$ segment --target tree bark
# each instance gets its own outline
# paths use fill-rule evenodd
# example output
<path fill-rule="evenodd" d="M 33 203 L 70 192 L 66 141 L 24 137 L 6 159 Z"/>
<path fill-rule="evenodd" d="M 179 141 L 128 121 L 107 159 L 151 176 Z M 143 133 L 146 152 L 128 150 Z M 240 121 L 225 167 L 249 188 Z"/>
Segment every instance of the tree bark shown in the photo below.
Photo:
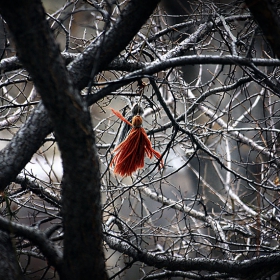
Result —
<path fill-rule="evenodd" d="M 8 169 L 0 174 L 2 190 L 12 180 L 40 146 L 43 139 L 51 130 L 52 125 L 61 151 L 64 173 L 62 187 L 62 210 L 64 230 L 64 242 L 63 267 L 60 271 L 60 279 L 107 279 L 103 249 L 102 220 L 100 192 L 99 165 L 97 154 L 95 148 L 95 141 L 87 105 L 81 97 L 78 91 L 86 86 L 94 74 L 111 62 L 130 41 L 155 8 L 159 0 L 149 1 L 132 0 L 128 4 L 118 22 L 107 32 L 106 37 L 86 50 L 69 66 L 70 76 L 66 68 L 58 47 L 54 40 L 52 33 L 45 19 L 45 13 L 39 0 L 28 0 L 23 2 L 19 0 L 0 2 L 0 12 L 5 19 L 9 27 L 16 45 L 19 58 L 23 65 L 30 74 L 36 87 L 42 98 L 43 104 L 39 105 L 39 112 L 35 111 L 29 124 L 32 131 L 23 136 L 21 131 L 17 134 L 18 138 L 9 145 L 1 155 L 3 164 L 8 163 Z M 13 165 L 17 154 L 21 156 L 22 150 L 16 149 L 17 143 L 23 143 L 27 136 L 35 135 L 36 141 L 31 140 L 28 144 L 28 153 L 23 152 L 24 156 L 14 169 Z M 47 125 L 42 130 L 39 126 L 40 122 Z M 8 154 L 13 151 L 13 161 Z M 41 117 L 37 117 L 40 112 Z"/>
<path fill-rule="evenodd" d="M 264 35 L 267 40 L 272 48 L 273 51 L 278 58 L 280 58 L 280 21 L 275 9 L 270 1 L 266 0 L 246 0 L 245 2 L 247 6 L 257 22 L 263 32 Z"/>
<path fill-rule="evenodd" d="M 0 279 L 11 280 L 23 280 L 25 279 L 23 275 L 22 274 L 20 267 L 17 260 L 15 248 L 13 246 L 10 238 L 8 234 L 2 231 L 0 231 Z"/>
<path fill-rule="evenodd" d="M 19 1 L 15 0 L 0 4 L 2 15 L 8 24 L 17 48 L 19 58 L 31 76 L 51 119 L 62 157 L 64 173 L 62 187 L 63 200 L 62 205 L 62 211 L 64 231 L 64 241 L 63 268 L 60 272 L 60 279 L 107 279 L 103 249 L 102 226 L 102 217 L 100 199 L 99 161 L 94 146 L 94 136 L 89 112 L 85 103 L 79 93 L 73 86 L 58 47 L 45 18 L 45 13 L 40 1 L 36 0 Z"/>

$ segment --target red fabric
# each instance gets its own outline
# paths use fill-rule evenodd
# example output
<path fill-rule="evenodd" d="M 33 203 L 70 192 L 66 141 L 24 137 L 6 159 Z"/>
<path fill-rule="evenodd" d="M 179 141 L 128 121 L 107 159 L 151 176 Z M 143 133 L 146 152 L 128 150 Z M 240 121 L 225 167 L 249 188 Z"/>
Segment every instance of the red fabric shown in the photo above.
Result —
<path fill-rule="evenodd" d="M 144 161 L 145 155 L 151 159 L 154 155 L 158 160 L 161 156 L 161 154 L 153 149 L 150 141 L 144 129 L 139 126 L 142 122 L 142 118 L 138 115 L 133 117 L 132 123 L 138 126 L 132 127 L 132 128 L 127 138 L 114 149 L 115 155 L 112 160 L 111 165 L 115 165 L 114 172 L 122 176 L 129 176 L 138 169 L 144 167 Z M 132 124 L 123 117 L 121 113 L 112 109 L 112 112 L 117 116 L 123 121 L 132 126 Z M 163 167 L 163 163 L 161 159 L 160 167 Z"/>

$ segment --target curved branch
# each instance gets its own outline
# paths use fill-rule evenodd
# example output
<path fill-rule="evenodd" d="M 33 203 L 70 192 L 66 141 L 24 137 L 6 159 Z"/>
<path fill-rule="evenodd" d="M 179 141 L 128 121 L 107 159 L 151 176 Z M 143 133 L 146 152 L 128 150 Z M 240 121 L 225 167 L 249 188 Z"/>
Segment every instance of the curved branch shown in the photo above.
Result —
<path fill-rule="evenodd" d="M 18 235 L 23 237 L 29 240 L 35 245 L 37 246 L 47 259 L 49 264 L 54 266 L 58 271 L 59 272 L 61 272 L 62 264 L 62 256 L 61 252 L 57 250 L 47 238 L 44 233 L 36 229 L 21 225 L 11 221 L 7 220 L 0 216 L 0 229 L 8 233 Z"/>
<path fill-rule="evenodd" d="M 184 272 L 191 271 L 201 271 L 225 273 L 232 277 L 239 277 L 243 279 L 247 277 L 262 273 L 264 274 L 269 271 L 275 269 L 279 270 L 280 253 L 272 254 L 253 258 L 250 260 L 246 260 L 241 262 L 235 261 L 204 258 L 193 258 L 173 256 L 171 255 L 148 252 L 138 247 L 132 246 L 119 237 L 115 232 L 106 228 L 105 237 L 105 241 L 111 248 L 132 257 L 136 261 L 144 262 L 146 264 L 160 269 L 164 268 L 171 271 L 179 270 Z"/>
<path fill-rule="evenodd" d="M 13 245 L 10 236 L 6 232 L 0 231 L 0 277 L 1 279 L 10 280 L 26 280 L 26 279 L 23 275 L 20 267 L 18 261 L 14 246 Z"/>
<path fill-rule="evenodd" d="M 1 150 L 0 155 L 0 164 L 1 168 L 0 175 L 0 189 L 3 190 L 11 181 L 15 180 L 16 177 L 29 161 L 33 155 L 40 147 L 43 143 L 44 139 L 52 130 L 52 125 L 47 112 L 44 107 L 41 101 L 31 114 L 24 125 L 20 129 L 5 148 Z"/>

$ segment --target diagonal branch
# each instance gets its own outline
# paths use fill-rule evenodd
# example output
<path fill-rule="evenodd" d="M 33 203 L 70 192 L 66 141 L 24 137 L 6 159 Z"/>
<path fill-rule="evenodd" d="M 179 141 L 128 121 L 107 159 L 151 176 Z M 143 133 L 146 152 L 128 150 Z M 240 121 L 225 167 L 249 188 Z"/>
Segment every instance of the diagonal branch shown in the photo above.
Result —
<path fill-rule="evenodd" d="M 47 189 L 46 189 L 42 186 L 36 182 L 31 180 L 31 179 L 26 176 L 24 176 L 18 175 L 14 181 L 15 183 L 20 184 L 22 188 L 31 191 L 44 200 L 49 203 L 56 207 L 60 208 L 61 206 L 61 199 L 56 195 L 52 193 Z"/>

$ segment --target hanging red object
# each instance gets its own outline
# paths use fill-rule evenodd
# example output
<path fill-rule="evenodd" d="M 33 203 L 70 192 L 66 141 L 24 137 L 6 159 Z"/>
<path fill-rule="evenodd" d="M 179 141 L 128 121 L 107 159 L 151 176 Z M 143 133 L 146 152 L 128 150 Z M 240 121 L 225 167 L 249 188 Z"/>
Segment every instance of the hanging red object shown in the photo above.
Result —
<path fill-rule="evenodd" d="M 120 112 L 113 109 L 111 109 L 114 114 L 124 122 L 132 127 L 128 135 L 125 140 L 118 145 L 114 150 L 115 154 L 111 163 L 111 166 L 114 165 L 114 173 L 118 174 L 124 177 L 129 176 L 138 169 L 144 168 L 144 161 L 145 155 L 151 159 L 154 155 L 157 159 L 161 158 L 161 154 L 153 149 L 151 142 L 148 137 L 146 132 L 142 126 L 142 117 L 139 115 L 133 116 L 131 124 L 127 119 L 126 120 Z M 161 159 L 160 164 L 160 167 L 163 167 L 163 162 Z"/>

